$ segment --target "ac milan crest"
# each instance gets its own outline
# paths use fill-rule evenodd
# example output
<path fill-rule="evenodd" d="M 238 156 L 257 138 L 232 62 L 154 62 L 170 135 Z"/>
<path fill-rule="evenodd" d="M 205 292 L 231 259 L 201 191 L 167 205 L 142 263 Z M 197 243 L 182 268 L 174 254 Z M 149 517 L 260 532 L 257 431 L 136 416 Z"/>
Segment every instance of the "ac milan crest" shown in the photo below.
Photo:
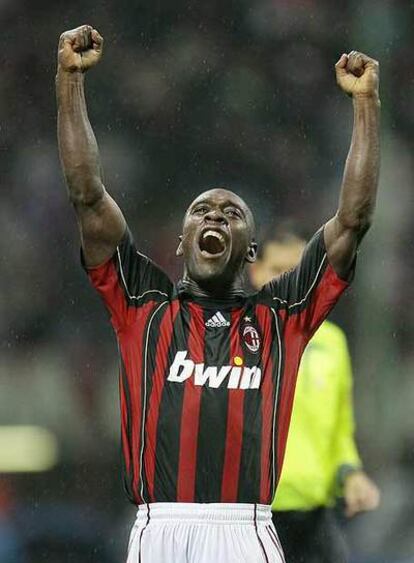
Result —
<path fill-rule="evenodd" d="M 253 353 L 257 353 L 259 351 L 261 342 L 259 334 L 255 327 L 251 325 L 246 325 L 243 330 L 243 334 L 242 334 L 244 342 L 249 351 Z"/>

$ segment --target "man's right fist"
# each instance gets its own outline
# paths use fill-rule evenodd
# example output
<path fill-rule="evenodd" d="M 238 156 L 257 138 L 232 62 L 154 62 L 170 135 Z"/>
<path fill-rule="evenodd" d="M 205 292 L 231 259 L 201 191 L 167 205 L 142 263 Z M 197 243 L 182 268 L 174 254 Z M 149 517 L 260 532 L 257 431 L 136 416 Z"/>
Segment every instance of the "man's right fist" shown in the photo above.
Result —
<path fill-rule="evenodd" d="M 61 69 L 68 72 L 84 72 L 98 63 L 102 55 L 103 45 L 103 38 L 97 31 L 88 25 L 84 25 L 75 29 L 64 32 L 60 37 L 58 51 L 58 64 Z"/>

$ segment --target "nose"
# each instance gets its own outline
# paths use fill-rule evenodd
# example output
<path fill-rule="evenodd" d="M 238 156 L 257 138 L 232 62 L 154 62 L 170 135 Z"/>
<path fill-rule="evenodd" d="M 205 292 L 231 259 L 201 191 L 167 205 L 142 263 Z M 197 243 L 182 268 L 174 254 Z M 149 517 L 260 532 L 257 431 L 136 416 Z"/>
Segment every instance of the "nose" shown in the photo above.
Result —
<path fill-rule="evenodd" d="M 228 223 L 226 216 L 225 216 L 221 210 L 217 209 L 211 209 L 205 216 L 205 220 L 208 222 L 212 222 L 217 223 L 221 225 L 227 225 Z"/>

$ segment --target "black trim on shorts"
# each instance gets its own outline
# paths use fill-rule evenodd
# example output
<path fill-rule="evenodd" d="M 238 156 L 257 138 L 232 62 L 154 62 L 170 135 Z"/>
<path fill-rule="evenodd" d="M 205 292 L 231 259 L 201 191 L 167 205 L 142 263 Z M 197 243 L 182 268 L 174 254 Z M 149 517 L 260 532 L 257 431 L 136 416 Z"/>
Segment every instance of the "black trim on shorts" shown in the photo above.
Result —
<path fill-rule="evenodd" d="M 147 527 L 150 521 L 150 507 L 148 503 L 147 506 L 147 519 L 146 523 L 141 531 L 139 541 L 139 556 L 138 563 L 142 563 L 141 558 L 141 548 L 142 538 L 143 534 Z"/>
<path fill-rule="evenodd" d="M 255 502 L 254 507 L 254 524 L 255 530 L 259 544 L 260 546 L 265 559 L 266 563 L 270 563 L 268 558 L 262 541 L 260 537 L 258 532 L 257 521 L 257 505 Z"/>
<path fill-rule="evenodd" d="M 274 531 L 271 526 L 266 526 L 266 529 L 269 535 L 279 554 L 282 561 L 285 563 L 285 559 L 282 547 Z"/>

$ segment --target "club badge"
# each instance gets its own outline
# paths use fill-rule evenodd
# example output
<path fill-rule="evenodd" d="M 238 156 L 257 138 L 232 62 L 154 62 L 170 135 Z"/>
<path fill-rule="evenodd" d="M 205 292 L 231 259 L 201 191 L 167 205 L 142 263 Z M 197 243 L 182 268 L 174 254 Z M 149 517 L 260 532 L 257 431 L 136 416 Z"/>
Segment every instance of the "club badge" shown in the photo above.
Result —
<path fill-rule="evenodd" d="M 249 324 L 243 328 L 242 336 L 244 343 L 249 351 L 253 353 L 257 353 L 260 349 L 261 341 L 259 334 L 255 327 Z"/>

